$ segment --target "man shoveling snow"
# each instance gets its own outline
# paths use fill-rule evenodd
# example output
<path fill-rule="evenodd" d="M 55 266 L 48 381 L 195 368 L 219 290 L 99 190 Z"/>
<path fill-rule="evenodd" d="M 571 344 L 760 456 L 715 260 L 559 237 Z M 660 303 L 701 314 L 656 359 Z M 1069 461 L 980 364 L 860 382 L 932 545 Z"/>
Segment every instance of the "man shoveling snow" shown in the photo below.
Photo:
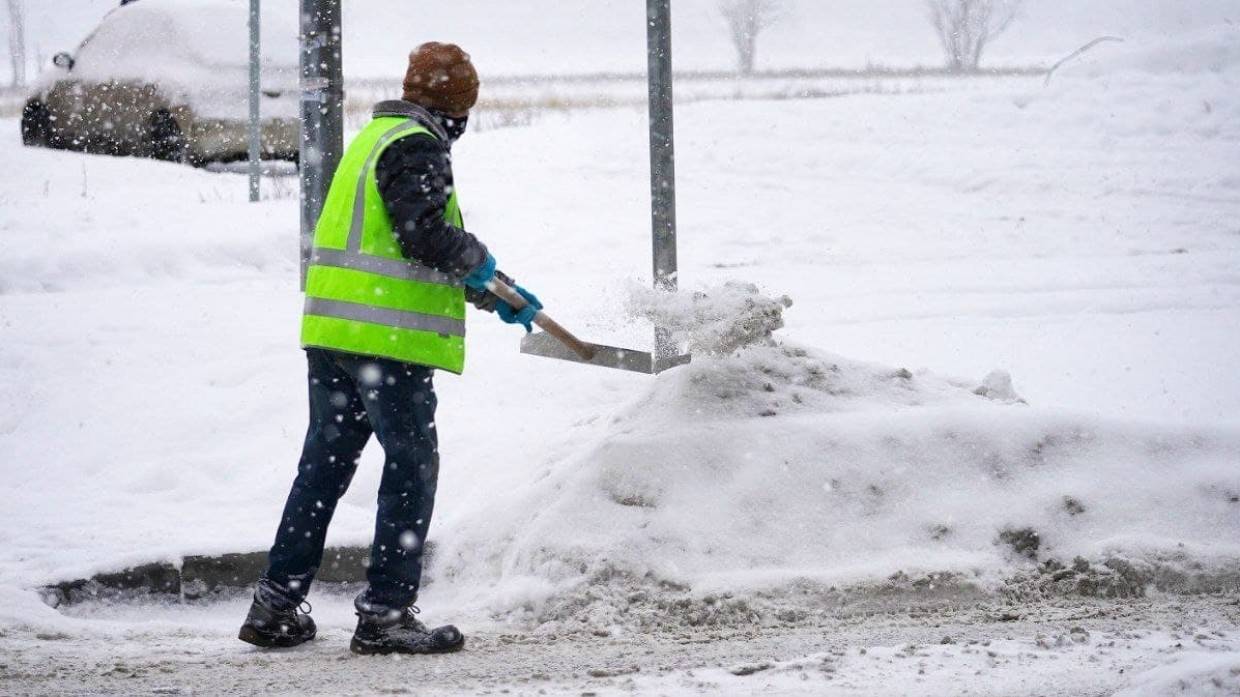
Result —
<path fill-rule="evenodd" d="M 455 45 L 431 42 L 411 53 L 402 99 L 378 103 L 372 120 L 348 147 L 337 170 L 316 228 L 301 337 L 309 363 L 310 422 L 298 469 L 264 573 L 238 638 L 261 647 L 292 647 L 316 637 L 314 620 L 300 611 L 322 559 L 326 532 L 338 500 L 347 489 L 363 449 L 373 433 L 385 451 L 374 540 L 367 573 L 368 587 L 354 601 L 359 620 L 350 649 L 365 654 L 446 652 L 463 648 L 464 635 L 452 625 L 429 629 L 416 618 L 423 551 L 433 507 L 439 463 L 432 378 L 435 368 L 459 373 L 464 369 L 465 301 L 528 329 L 541 305 L 533 295 L 515 286 L 528 303 L 520 312 L 485 289 L 496 276 L 509 284 L 484 244 L 464 229 L 453 181 L 450 148 L 463 133 L 478 94 L 479 80 L 468 55 Z"/>

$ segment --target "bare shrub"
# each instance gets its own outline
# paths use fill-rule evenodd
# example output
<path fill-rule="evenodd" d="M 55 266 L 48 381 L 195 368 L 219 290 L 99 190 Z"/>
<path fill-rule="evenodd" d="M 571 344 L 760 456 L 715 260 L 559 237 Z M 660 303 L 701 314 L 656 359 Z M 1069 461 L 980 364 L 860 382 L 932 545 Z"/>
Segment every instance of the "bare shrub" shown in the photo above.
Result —
<path fill-rule="evenodd" d="M 927 0 L 930 19 L 944 52 L 948 69 L 954 72 L 977 72 L 983 52 L 989 43 L 1008 29 L 1017 17 L 1023 0 Z"/>
<path fill-rule="evenodd" d="M 730 33 L 730 37 L 737 55 L 738 69 L 741 74 L 748 75 L 752 74 L 755 66 L 757 39 L 762 30 L 771 26 L 781 20 L 783 9 L 781 0 L 719 0 L 719 7 Z"/>

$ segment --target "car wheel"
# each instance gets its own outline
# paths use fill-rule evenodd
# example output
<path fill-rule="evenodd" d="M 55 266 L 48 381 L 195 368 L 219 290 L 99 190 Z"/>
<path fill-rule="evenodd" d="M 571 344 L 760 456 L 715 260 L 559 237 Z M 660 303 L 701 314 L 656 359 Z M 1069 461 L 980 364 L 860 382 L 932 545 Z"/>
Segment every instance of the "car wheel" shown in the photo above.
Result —
<path fill-rule="evenodd" d="M 49 145 L 51 138 L 51 127 L 50 114 L 46 105 L 37 100 L 29 100 L 23 110 L 21 121 L 21 131 L 23 146 L 45 147 Z"/>
<path fill-rule="evenodd" d="M 170 113 L 166 111 L 158 111 L 153 114 L 150 120 L 148 130 L 148 147 L 151 157 L 161 160 L 173 162 L 188 162 L 188 143 L 179 125 Z"/>

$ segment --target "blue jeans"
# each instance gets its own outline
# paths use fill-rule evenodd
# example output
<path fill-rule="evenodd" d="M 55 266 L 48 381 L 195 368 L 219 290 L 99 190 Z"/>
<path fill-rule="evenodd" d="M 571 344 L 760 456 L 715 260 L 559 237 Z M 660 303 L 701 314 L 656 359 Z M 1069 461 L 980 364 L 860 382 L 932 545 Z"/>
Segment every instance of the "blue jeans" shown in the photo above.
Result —
<path fill-rule="evenodd" d="M 423 550 L 433 508 L 439 462 L 434 418 L 437 400 L 432 386 L 433 369 L 401 362 L 308 348 L 310 421 L 299 465 L 270 554 L 266 578 L 286 588 L 297 601 L 305 597 L 321 563 L 326 532 L 339 499 L 348 488 L 363 449 L 373 432 L 385 452 L 385 462 L 378 494 L 378 509 L 365 595 L 370 602 L 399 608 L 415 602 L 421 579 Z"/>

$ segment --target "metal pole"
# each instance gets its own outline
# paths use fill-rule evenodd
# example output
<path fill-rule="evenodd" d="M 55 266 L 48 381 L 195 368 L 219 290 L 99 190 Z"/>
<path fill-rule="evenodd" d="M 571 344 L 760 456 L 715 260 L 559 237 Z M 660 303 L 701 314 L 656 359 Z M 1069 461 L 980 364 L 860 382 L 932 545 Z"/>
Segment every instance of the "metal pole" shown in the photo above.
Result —
<path fill-rule="evenodd" d="M 301 285 L 304 289 L 314 229 L 329 187 L 343 150 L 343 91 L 341 41 L 341 0 L 300 0 L 301 18 L 301 137 L 299 158 L 301 177 Z"/>
<path fill-rule="evenodd" d="M 671 0 L 647 0 L 647 27 L 650 157 L 652 209 L 653 273 L 655 287 L 674 291 L 678 285 L 677 270 L 673 107 L 672 53 L 671 40 Z M 656 327 L 656 353 L 661 356 L 674 356 L 675 350 L 666 331 Z"/>
<path fill-rule="evenodd" d="M 260 200 L 261 152 L 261 132 L 260 109 L 261 79 L 260 62 L 261 58 L 260 7 L 260 0 L 250 0 L 249 28 L 250 32 L 249 115 L 249 200 L 254 203 Z"/>

